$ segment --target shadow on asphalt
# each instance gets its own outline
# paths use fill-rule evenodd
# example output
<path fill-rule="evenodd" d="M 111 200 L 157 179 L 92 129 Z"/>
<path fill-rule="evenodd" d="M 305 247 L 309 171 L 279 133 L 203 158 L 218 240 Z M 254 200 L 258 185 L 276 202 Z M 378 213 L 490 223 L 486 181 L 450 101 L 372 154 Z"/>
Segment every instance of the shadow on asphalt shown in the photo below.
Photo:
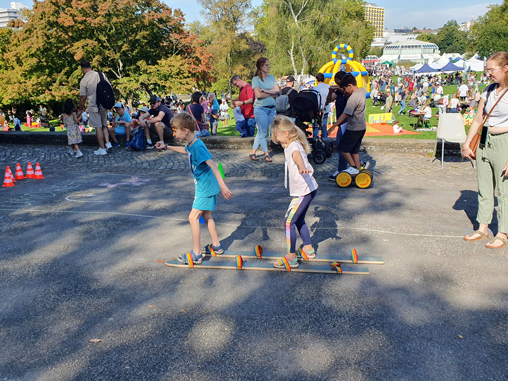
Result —
<path fill-rule="evenodd" d="M 190 241 L 186 217 L 192 201 L 191 182 L 172 175 L 137 186 L 127 182 L 128 176 L 107 179 L 112 188 L 100 186 L 106 176 L 81 175 L 48 190 L 41 187 L 0 194 L 6 218 L 0 219 L 3 247 L 0 259 L 0 335 L 3 345 L 0 361 L 0 374 L 4 379 L 79 380 L 219 380 L 318 380 L 338 379 L 381 380 L 440 380 L 503 379 L 506 374 L 507 339 L 508 316 L 506 310 L 487 308 L 457 308 L 441 292 L 454 286 L 454 281 L 446 272 L 423 263 L 410 270 L 414 275 L 409 279 L 401 276 L 400 286 L 390 286 L 369 276 L 364 277 L 176 269 L 170 269 L 154 260 L 173 254 L 179 241 Z M 358 204 L 364 216 L 405 208 L 404 200 L 389 199 L 389 185 L 380 185 L 368 190 L 330 188 L 324 183 L 307 217 L 314 242 L 324 247 L 326 240 L 345 240 L 337 225 L 352 223 L 358 218 Z M 283 218 L 290 199 L 285 191 L 268 193 L 268 186 L 264 194 L 245 188 L 245 193 L 237 192 L 236 202 L 221 202 L 217 221 L 221 224 L 221 214 L 240 215 L 237 225 L 223 241 L 227 248 L 257 235 L 284 245 Z M 474 195 L 464 191 L 454 207 L 471 215 L 468 200 Z M 368 233 L 358 232 L 354 239 L 365 245 L 373 245 Z M 498 293 L 497 299 L 506 301 L 507 293 Z M 92 344 L 89 340 L 99 338 L 103 342 Z M 402 274 L 390 273 L 395 278 Z"/>

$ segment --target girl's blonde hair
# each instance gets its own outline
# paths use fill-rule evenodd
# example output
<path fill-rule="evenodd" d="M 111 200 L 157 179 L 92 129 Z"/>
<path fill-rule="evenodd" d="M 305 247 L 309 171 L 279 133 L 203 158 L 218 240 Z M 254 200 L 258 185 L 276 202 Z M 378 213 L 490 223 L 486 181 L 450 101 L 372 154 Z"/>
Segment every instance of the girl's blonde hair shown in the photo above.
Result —
<path fill-rule="evenodd" d="M 311 148 L 307 140 L 305 133 L 292 122 L 291 119 L 286 116 L 282 115 L 277 115 L 273 120 L 271 127 L 271 138 L 274 143 L 278 144 L 275 135 L 284 132 L 288 132 L 288 145 L 293 142 L 297 141 L 301 143 L 306 153 L 309 154 L 311 153 Z"/>

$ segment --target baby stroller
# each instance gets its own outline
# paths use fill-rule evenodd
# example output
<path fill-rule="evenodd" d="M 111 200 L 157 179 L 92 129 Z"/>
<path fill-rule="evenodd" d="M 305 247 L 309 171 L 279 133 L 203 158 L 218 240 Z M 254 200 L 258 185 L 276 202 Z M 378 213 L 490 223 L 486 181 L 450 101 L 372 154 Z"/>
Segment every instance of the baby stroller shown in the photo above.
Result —
<path fill-rule="evenodd" d="M 308 132 L 307 129 L 308 125 L 305 123 L 321 124 L 323 115 L 320 107 L 321 103 L 321 94 L 313 90 L 302 90 L 294 100 L 293 104 L 296 115 L 296 119 L 295 123 L 297 127 L 301 128 L 308 137 L 308 141 L 312 148 L 312 153 L 308 156 L 318 165 L 325 163 L 327 157 L 331 157 L 333 148 L 330 141 L 324 142 L 320 137 L 312 138 L 312 133 Z"/>

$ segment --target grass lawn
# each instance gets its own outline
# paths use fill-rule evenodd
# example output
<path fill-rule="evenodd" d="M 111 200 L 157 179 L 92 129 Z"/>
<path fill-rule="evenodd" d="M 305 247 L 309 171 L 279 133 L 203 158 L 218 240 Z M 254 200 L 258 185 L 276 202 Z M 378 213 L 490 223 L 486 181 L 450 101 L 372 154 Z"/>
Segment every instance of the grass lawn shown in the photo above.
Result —
<path fill-rule="evenodd" d="M 233 116 L 233 108 L 230 107 L 229 112 L 230 117 L 228 121 L 227 127 L 223 127 L 223 122 L 219 120 L 218 127 L 218 136 L 235 136 L 240 137 L 239 133 L 236 129 L 236 122 Z M 382 136 L 368 137 L 371 138 L 385 138 L 408 139 L 430 139 L 432 140 L 436 138 L 436 132 L 432 131 L 424 131 L 419 134 L 411 135 Z M 394 104 L 393 109 L 393 114 L 403 128 L 407 130 L 412 130 L 413 118 L 409 118 L 408 111 L 403 115 L 396 115 L 400 108 L 400 106 Z M 384 110 L 380 110 L 380 107 L 372 107 L 372 99 L 367 99 L 367 122 L 370 114 L 384 113 Z M 41 132 L 49 132 L 49 128 L 31 128 L 24 126 L 24 122 L 22 122 L 22 131 Z M 449 95 L 457 92 L 457 86 L 453 85 L 448 86 L 443 86 L 444 93 Z M 56 131 L 65 131 L 60 125 L 57 119 L 49 121 L 51 125 L 55 126 Z M 437 127 L 439 118 L 433 117 L 430 122 L 431 127 Z M 433 116 L 438 113 L 438 108 L 432 107 Z M 466 134 L 467 132 L 470 126 L 466 126 Z M 486 86 L 481 85 L 480 91 Z M 9 124 L 12 128 L 15 126 Z"/>

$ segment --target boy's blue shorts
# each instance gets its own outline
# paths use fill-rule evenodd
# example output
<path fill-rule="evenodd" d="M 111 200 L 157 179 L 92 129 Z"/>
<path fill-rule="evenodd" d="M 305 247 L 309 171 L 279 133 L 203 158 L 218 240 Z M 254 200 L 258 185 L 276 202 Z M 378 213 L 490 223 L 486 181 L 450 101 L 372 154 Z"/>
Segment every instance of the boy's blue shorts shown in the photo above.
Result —
<path fill-rule="evenodd" d="M 192 207 L 195 209 L 203 211 L 213 211 L 217 203 L 218 198 L 217 194 L 213 196 L 209 197 L 195 197 L 195 199 Z"/>

